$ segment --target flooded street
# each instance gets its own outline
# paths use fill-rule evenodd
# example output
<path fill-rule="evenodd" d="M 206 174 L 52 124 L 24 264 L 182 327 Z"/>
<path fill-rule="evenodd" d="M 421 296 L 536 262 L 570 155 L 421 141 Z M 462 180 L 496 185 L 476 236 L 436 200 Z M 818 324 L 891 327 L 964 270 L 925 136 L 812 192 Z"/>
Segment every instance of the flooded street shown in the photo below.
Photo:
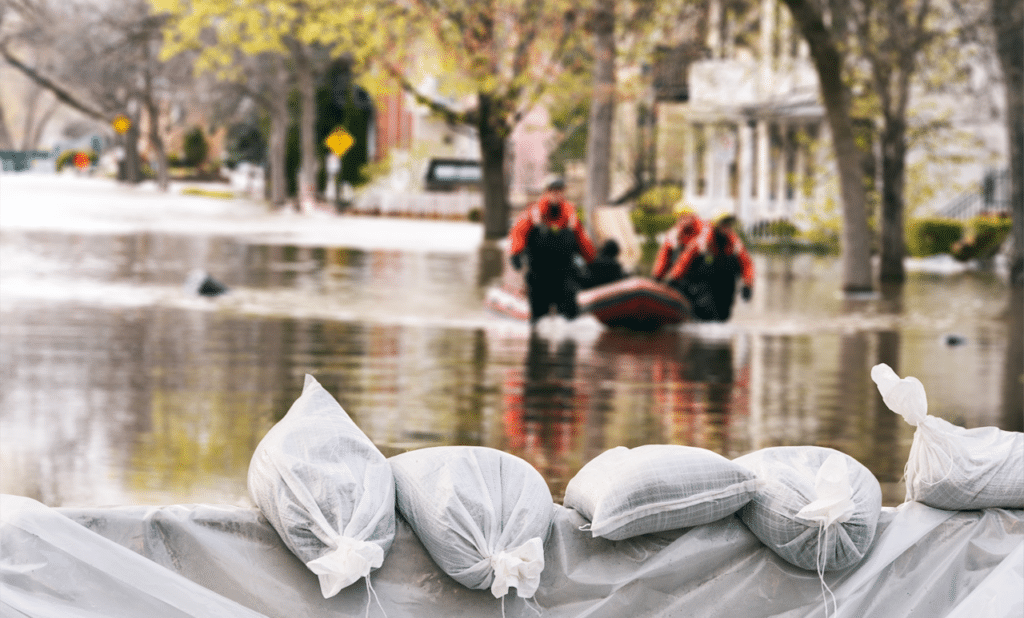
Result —
<path fill-rule="evenodd" d="M 501 248 L 480 242 L 479 227 L 468 223 L 274 214 L 246 202 L 164 196 L 103 181 L 3 176 L 0 189 L 0 492 L 32 497 L 52 507 L 206 502 L 249 505 L 245 477 L 254 447 L 300 393 L 305 373 L 316 377 L 387 456 L 428 445 L 486 445 L 519 455 L 541 470 L 558 502 L 568 481 L 583 464 L 611 446 L 669 443 L 706 447 L 731 458 L 768 446 L 814 444 L 840 449 L 864 463 L 881 480 L 886 505 L 903 502 L 902 476 L 914 429 L 883 405 L 868 372 L 879 361 L 924 382 L 931 414 L 968 427 L 991 425 L 1022 431 L 1020 307 L 1008 307 L 1009 292 L 994 272 L 910 272 L 906 285 L 863 300 L 838 296 L 839 265 L 835 257 L 754 255 L 757 276 L 752 303 L 739 302 L 728 324 L 696 324 L 650 334 L 605 329 L 589 315 L 573 322 L 545 320 L 532 335 L 527 325 L 490 313 L 483 305 L 484 292 L 502 271 Z M 231 289 L 223 298 L 199 298 L 182 285 L 194 268 L 204 268 Z"/>

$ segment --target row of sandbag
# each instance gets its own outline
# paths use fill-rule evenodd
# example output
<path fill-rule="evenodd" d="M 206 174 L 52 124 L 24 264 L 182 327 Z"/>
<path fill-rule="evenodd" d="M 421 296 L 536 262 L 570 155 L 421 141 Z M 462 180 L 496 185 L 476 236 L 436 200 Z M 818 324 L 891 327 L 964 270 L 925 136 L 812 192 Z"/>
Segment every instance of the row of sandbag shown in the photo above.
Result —
<path fill-rule="evenodd" d="M 386 459 L 335 400 L 313 377 L 307 375 L 302 395 L 258 445 L 250 465 L 248 483 L 253 500 L 289 548 L 319 579 L 323 595 L 328 598 L 381 566 L 395 536 L 396 506 L 439 568 L 461 584 L 502 597 L 514 586 L 520 598 L 535 594 L 544 565 L 544 547 L 553 515 L 553 500 L 544 478 L 527 461 L 492 448 L 459 446 L 425 448 Z M 760 540 L 791 564 L 820 572 L 854 566 L 869 549 L 882 505 L 878 481 L 860 462 L 835 450 L 811 446 L 766 448 L 731 461 L 709 450 L 676 445 L 648 445 L 631 449 L 615 447 L 587 463 L 567 485 L 563 505 L 579 512 L 589 523 L 581 529 L 594 537 L 619 540 L 649 533 L 701 525 L 736 513 Z M 946 431 L 936 418 L 903 415 L 919 425 L 907 470 L 908 500 L 939 496 L 942 508 L 1024 507 L 1024 435 L 991 428 L 967 430 L 950 426 L 957 437 L 936 445 L 932 435 Z M 899 412 L 911 402 L 921 411 L 914 379 L 901 380 L 884 365 L 872 372 L 890 407 Z M 931 456 L 942 450 L 943 460 L 914 466 L 915 453 Z M 985 452 L 977 451 L 970 432 L 984 432 Z M 950 452 L 951 447 L 966 444 L 970 453 Z"/>

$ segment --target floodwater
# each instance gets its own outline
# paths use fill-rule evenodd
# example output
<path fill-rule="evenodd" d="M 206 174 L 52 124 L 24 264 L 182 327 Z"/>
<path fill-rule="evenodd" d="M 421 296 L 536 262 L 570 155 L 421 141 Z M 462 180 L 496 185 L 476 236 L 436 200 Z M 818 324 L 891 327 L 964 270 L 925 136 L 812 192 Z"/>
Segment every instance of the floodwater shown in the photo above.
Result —
<path fill-rule="evenodd" d="M 925 383 L 930 413 L 966 427 L 990 425 L 1022 431 L 1021 305 L 1010 307 L 1006 284 L 993 272 L 911 272 L 907 284 L 873 298 L 845 299 L 838 295 L 838 263 L 831 257 L 755 255 L 757 278 L 753 303 L 740 303 L 728 324 L 696 324 L 650 334 L 605 329 L 592 318 L 544 320 L 532 334 L 527 325 L 489 313 L 483 306 L 484 291 L 502 272 L 501 248 L 472 240 L 480 230 L 465 223 L 323 217 L 311 223 L 298 217 L 227 212 L 243 206 L 198 199 L 175 211 L 120 211 L 117 225 L 103 218 L 129 198 L 148 204 L 149 194 L 105 194 L 91 183 L 62 194 L 4 176 L 0 248 L 0 491 L 32 497 L 54 507 L 205 502 L 249 505 L 245 479 L 251 454 L 264 434 L 300 394 L 304 374 L 315 376 L 386 455 L 436 445 L 485 445 L 523 456 L 544 475 L 557 501 L 579 467 L 609 447 L 671 442 L 708 448 L 731 458 L 768 446 L 820 444 L 846 452 L 867 466 L 881 482 L 886 505 L 899 504 L 913 429 L 883 405 L 868 372 L 880 361 Z M 232 289 L 226 297 L 198 298 L 182 287 L 188 273 L 202 266 Z M 297 236 L 281 232 L 288 226 L 309 228 Z"/>

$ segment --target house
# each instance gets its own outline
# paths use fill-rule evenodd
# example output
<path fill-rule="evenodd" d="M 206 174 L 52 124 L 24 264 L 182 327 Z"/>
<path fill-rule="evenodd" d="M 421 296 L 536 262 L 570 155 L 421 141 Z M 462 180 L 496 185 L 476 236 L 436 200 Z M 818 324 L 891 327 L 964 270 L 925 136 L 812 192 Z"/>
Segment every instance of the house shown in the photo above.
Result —
<path fill-rule="evenodd" d="M 636 151 L 646 125 L 642 112 L 645 102 L 654 127 L 649 139 L 652 162 L 645 185 L 669 181 L 682 187 L 685 198 L 706 216 L 719 212 L 735 213 L 746 224 L 775 219 L 801 220 L 812 208 L 819 211 L 838 200 L 838 185 L 829 144 L 829 131 L 808 46 L 795 28 L 789 10 L 775 0 L 754 0 L 742 11 L 726 10 L 724 0 L 709 0 L 705 27 L 691 29 L 689 38 L 672 45 L 652 68 L 650 100 L 621 104 L 618 113 L 630 117 L 616 135 L 617 159 L 631 159 L 621 151 Z M 970 66 L 970 79 L 960 94 L 913 92 L 911 115 L 947 118 L 952 129 L 927 146 L 912 144 L 908 156 L 907 204 L 921 213 L 939 211 L 966 188 L 976 191 L 1000 160 L 1005 161 L 1007 144 L 998 83 L 992 68 L 979 59 Z M 973 93 L 966 100 L 963 91 Z"/>

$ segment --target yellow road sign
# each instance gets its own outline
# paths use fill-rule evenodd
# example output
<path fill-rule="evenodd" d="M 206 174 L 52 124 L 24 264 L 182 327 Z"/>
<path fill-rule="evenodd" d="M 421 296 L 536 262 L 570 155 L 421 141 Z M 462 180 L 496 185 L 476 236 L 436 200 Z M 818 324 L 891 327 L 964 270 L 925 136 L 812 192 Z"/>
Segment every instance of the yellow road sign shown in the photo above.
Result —
<path fill-rule="evenodd" d="M 340 127 L 332 132 L 325 140 L 325 143 L 337 156 L 341 157 L 354 143 L 354 138 L 346 131 Z"/>
<path fill-rule="evenodd" d="M 131 126 L 131 123 L 128 117 L 123 114 L 116 116 L 116 118 L 112 121 L 112 125 L 115 131 L 120 134 L 123 134 L 127 132 Z"/>

